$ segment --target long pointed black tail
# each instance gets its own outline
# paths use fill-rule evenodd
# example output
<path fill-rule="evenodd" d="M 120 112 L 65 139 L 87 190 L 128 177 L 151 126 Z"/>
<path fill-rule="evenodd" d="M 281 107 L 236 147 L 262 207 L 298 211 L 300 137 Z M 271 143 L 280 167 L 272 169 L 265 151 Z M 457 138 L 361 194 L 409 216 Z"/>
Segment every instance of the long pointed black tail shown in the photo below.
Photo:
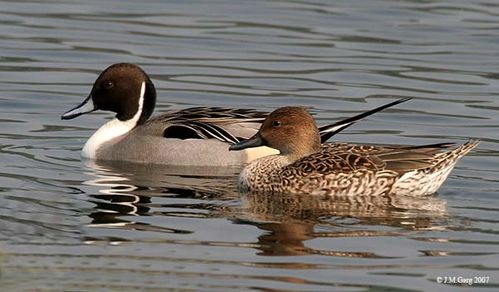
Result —
<path fill-rule="evenodd" d="M 321 142 L 323 143 L 336 134 L 355 123 L 357 121 L 380 111 L 398 104 L 402 103 L 411 99 L 410 97 L 406 97 L 387 104 L 381 106 L 352 117 L 342 120 L 333 124 L 323 126 L 319 127 L 321 138 Z"/>

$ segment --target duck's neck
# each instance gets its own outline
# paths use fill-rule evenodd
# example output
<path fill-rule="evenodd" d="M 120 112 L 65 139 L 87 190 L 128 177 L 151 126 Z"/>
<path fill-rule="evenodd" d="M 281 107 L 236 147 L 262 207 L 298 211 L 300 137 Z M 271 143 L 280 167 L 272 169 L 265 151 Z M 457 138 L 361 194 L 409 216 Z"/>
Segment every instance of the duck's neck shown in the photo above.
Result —
<path fill-rule="evenodd" d="M 142 99 L 139 105 L 141 114 L 138 120 L 138 124 L 142 124 L 146 122 L 153 113 L 156 101 L 156 91 L 154 86 L 151 80 L 150 80 L 148 76 L 146 81 L 142 83 L 141 91 L 141 95 Z"/>
<path fill-rule="evenodd" d="M 309 144 L 295 143 L 291 143 L 286 148 L 281 150 L 281 155 L 286 157 L 287 160 L 291 163 L 300 159 L 307 156 L 317 152 L 321 149 L 320 137 L 317 132 L 316 138 Z"/>
<path fill-rule="evenodd" d="M 106 143 L 129 132 L 138 125 L 140 119 L 143 111 L 144 99 L 146 88 L 145 82 L 143 82 L 141 88 L 138 109 L 134 116 L 130 120 L 122 121 L 116 118 L 108 122 L 99 128 L 89 139 L 86 143 L 82 151 L 81 156 L 88 158 L 96 158 L 98 150 Z"/>

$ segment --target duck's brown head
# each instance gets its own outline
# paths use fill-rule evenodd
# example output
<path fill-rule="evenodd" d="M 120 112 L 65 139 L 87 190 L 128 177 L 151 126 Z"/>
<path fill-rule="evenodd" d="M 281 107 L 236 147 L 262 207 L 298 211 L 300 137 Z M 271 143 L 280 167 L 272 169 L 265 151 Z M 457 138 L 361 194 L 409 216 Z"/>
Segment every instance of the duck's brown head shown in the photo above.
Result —
<path fill-rule="evenodd" d="M 241 150 L 247 148 L 262 146 L 267 146 L 279 150 L 282 155 L 290 156 L 296 159 L 310 154 L 316 152 L 320 149 L 320 135 L 314 119 L 304 107 L 282 107 L 272 112 L 262 124 L 260 130 L 251 138 L 231 146 L 229 150 Z"/>

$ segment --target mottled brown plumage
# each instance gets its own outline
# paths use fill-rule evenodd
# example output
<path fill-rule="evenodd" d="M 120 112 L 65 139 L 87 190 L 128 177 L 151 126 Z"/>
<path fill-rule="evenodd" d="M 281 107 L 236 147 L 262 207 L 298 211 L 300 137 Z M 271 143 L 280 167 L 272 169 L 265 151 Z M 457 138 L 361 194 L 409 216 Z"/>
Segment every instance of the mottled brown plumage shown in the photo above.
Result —
<path fill-rule="evenodd" d="M 240 185 L 243 190 L 261 192 L 298 193 L 320 195 L 378 195 L 389 194 L 424 195 L 436 192 L 459 159 L 477 146 L 478 141 L 471 141 L 451 150 L 446 150 L 453 145 L 447 143 L 419 146 L 382 146 L 336 143 L 320 145 L 320 140 L 317 128 L 313 119 L 305 109 L 296 107 L 284 107 L 272 112 L 263 123 L 259 131 L 254 137 L 235 145 L 231 149 L 240 149 L 265 145 L 280 150 L 280 154 L 261 158 L 248 164 L 240 176 Z"/>

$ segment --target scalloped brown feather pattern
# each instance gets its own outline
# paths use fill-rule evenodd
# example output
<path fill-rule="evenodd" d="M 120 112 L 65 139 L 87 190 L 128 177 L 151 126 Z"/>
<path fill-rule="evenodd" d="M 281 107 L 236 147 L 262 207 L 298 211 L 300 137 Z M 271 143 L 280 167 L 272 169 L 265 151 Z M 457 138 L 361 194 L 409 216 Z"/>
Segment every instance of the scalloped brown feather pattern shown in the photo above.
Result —
<path fill-rule="evenodd" d="M 249 165 L 243 172 L 243 176 L 240 182 L 243 189 L 257 192 L 344 196 L 361 195 L 369 195 L 376 196 L 392 193 L 418 196 L 433 193 L 439 188 L 459 159 L 478 145 L 478 141 L 470 141 L 450 151 L 442 152 L 450 145 L 445 144 L 423 146 L 385 146 L 342 144 L 329 144 L 323 145 L 320 151 L 302 158 L 290 164 L 286 164 L 284 156 L 275 155 L 263 158 Z"/>

